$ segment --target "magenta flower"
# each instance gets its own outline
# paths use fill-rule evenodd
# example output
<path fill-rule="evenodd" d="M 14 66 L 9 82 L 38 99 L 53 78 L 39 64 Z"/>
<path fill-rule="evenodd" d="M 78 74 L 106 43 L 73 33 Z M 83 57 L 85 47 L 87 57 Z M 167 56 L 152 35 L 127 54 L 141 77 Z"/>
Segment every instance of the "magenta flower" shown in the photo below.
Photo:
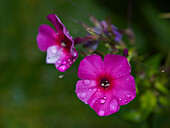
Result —
<path fill-rule="evenodd" d="M 55 64 L 56 68 L 60 71 L 63 72 L 67 70 L 73 63 L 77 58 L 78 54 L 74 47 L 74 42 L 68 31 L 57 16 L 58 15 L 52 14 L 51 14 L 47 16 L 47 18 L 54 26 L 56 30 L 57 31 L 53 30 L 50 26 L 44 24 L 39 27 L 39 32 L 37 37 L 38 47 L 41 51 L 43 51 L 47 52 L 46 63 L 51 64 Z"/>
<path fill-rule="evenodd" d="M 118 111 L 121 105 L 124 105 L 128 103 L 134 99 L 136 95 L 135 81 L 133 77 L 133 76 L 130 75 L 131 69 L 131 67 L 126 57 L 120 56 L 122 55 L 107 54 L 104 59 L 104 63 L 99 55 L 94 55 L 86 56 L 80 63 L 78 71 L 78 77 L 83 80 L 78 81 L 76 85 L 76 91 L 75 91 L 77 95 L 85 104 L 89 104 L 92 109 L 94 109 L 99 116 L 105 116 L 109 115 Z"/>

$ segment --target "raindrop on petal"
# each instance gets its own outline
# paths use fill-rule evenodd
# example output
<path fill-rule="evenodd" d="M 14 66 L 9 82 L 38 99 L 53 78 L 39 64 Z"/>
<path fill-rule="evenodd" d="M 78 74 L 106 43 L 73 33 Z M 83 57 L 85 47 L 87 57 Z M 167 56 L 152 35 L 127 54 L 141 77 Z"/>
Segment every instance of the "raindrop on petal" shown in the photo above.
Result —
<path fill-rule="evenodd" d="M 67 66 L 65 65 L 60 65 L 58 68 L 59 71 L 64 72 L 67 68 Z"/>
<path fill-rule="evenodd" d="M 126 104 L 127 100 L 127 99 L 124 100 Z"/>
<path fill-rule="evenodd" d="M 64 61 L 63 60 L 63 64 L 66 64 L 68 62 Z"/>
<path fill-rule="evenodd" d="M 87 93 L 85 92 L 83 92 L 80 94 L 80 98 L 85 99 L 87 95 Z"/>
<path fill-rule="evenodd" d="M 86 85 L 88 85 L 92 82 L 89 80 L 83 80 L 83 84 Z"/>
<path fill-rule="evenodd" d="M 101 104 L 104 104 L 105 103 L 105 99 L 101 98 L 100 101 Z"/>
<path fill-rule="evenodd" d="M 114 112 L 118 109 L 117 108 L 115 101 L 114 100 L 110 102 L 110 111 Z"/>
<path fill-rule="evenodd" d="M 105 113 L 104 110 L 101 110 L 97 113 L 101 116 L 104 116 Z"/>
<path fill-rule="evenodd" d="M 128 93 L 127 97 L 130 98 L 130 95 Z"/>

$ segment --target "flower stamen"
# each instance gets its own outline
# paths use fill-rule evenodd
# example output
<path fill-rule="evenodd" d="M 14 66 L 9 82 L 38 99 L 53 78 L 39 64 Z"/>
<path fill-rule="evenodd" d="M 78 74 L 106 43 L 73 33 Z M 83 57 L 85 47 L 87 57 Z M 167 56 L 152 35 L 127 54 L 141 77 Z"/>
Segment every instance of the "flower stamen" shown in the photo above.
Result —
<path fill-rule="evenodd" d="M 109 81 L 105 79 L 103 79 L 102 81 L 101 79 L 101 84 L 100 85 L 105 88 L 108 88 L 110 85 Z"/>

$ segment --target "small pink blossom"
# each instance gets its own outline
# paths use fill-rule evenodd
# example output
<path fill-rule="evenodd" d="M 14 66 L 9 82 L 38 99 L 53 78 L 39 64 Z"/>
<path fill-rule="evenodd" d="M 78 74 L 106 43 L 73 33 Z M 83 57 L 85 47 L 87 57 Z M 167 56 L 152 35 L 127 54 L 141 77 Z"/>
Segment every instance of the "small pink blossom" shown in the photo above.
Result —
<path fill-rule="evenodd" d="M 38 48 L 42 51 L 43 51 L 47 52 L 46 63 L 51 64 L 55 64 L 56 68 L 60 71 L 63 72 L 67 70 L 74 62 L 77 58 L 78 54 L 74 47 L 74 42 L 68 31 L 57 16 L 58 15 L 52 14 L 51 14 L 47 16 L 47 18 L 54 26 L 56 30 L 56 31 L 52 29 L 49 25 L 46 25 L 44 24 L 39 27 L 39 32 L 37 38 Z"/>
<path fill-rule="evenodd" d="M 135 81 L 132 75 L 130 75 L 131 69 L 131 67 L 126 57 L 120 56 L 122 55 L 107 54 L 102 62 L 102 58 L 98 55 L 94 55 L 86 56 L 80 63 L 78 71 L 78 77 L 83 80 L 78 81 L 76 85 L 76 91 L 75 91 L 80 100 L 82 100 L 85 104 L 89 104 L 92 109 L 94 109 L 99 116 L 105 116 L 109 115 L 118 111 L 121 105 L 124 105 L 128 103 L 134 99 L 136 95 Z"/>

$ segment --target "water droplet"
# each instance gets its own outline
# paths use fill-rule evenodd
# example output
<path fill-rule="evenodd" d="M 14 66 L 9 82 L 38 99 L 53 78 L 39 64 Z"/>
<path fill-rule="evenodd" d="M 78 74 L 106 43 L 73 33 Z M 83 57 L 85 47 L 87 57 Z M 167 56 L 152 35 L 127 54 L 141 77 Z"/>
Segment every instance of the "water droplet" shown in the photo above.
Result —
<path fill-rule="evenodd" d="M 120 97 L 119 100 L 120 101 L 123 99 Z"/>
<path fill-rule="evenodd" d="M 96 92 L 97 90 L 98 89 L 94 88 L 93 91 Z"/>
<path fill-rule="evenodd" d="M 101 91 L 101 89 L 98 89 L 98 91 Z"/>
<path fill-rule="evenodd" d="M 63 64 L 66 64 L 68 62 L 64 61 L 63 60 Z"/>
<path fill-rule="evenodd" d="M 65 65 L 60 65 L 58 68 L 59 71 L 64 72 L 67 68 L 67 66 Z"/>
<path fill-rule="evenodd" d="M 89 89 L 90 92 L 93 90 Z"/>
<path fill-rule="evenodd" d="M 69 62 L 72 60 L 70 59 L 66 60 Z"/>
<path fill-rule="evenodd" d="M 85 99 L 87 95 L 87 93 L 85 92 L 83 92 L 80 94 L 80 98 Z"/>
<path fill-rule="evenodd" d="M 56 53 L 57 52 L 57 48 L 55 47 L 51 47 L 51 49 L 52 53 Z"/>
<path fill-rule="evenodd" d="M 105 113 L 104 110 L 101 110 L 98 112 L 99 116 L 104 116 Z"/>
<path fill-rule="evenodd" d="M 117 109 L 116 102 L 114 100 L 110 102 L 110 111 L 115 112 Z"/>
<path fill-rule="evenodd" d="M 130 98 L 130 96 L 131 95 L 127 94 L 127 97 Z"/>
<path fill-rule="evenodd" d="M 63 75 L 59 75 L 59 78 L 63 78 L 65 76 Z"/>
<path fill-rule="evenodd" d="M 88 85 L 92 82 L 89 80 L 83 80 L 83 84 L 86 85 Z"/>
<path fill-rule="evenodd" d="M 105 103 L 105 99 L 101 98 L 103 99 L 100 99 L 100 103 L 103 104 Z"/>
<path fill-rule="evenodd" d="M 106 99 L 106 96 L 102 97 L 105 99 Z"/>
<path fill-rule="evenodd" d="M 56 62 L 59 64 L 62 62 L 60 60 Z"/>
<path fill-rule="evenodd" d="M 124 100 L 126 104 L 127 100 L 127 99 Z"/>
<path fill-rule="evenodd" d="M 72 63 L 70 60 L 69 64 L 71 65 Z"/>

